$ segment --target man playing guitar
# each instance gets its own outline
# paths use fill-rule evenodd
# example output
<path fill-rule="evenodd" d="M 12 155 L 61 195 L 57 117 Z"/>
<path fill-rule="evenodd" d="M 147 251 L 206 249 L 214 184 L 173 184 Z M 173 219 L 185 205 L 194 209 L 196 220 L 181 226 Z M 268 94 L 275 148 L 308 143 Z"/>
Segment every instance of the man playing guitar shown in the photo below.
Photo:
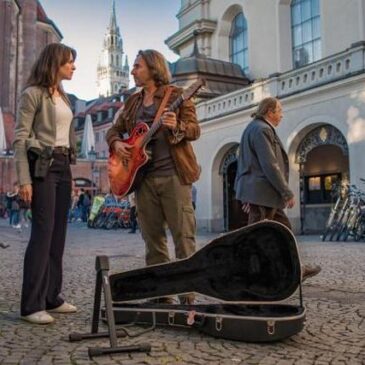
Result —
<path fill-rule="evenodd" d="M 199 179 L 200 169 L 190 142 L 199 138 L 200 131 L 193 102 L 185 100 L 175 112 L 169 111 L 165 108 L 161 118 L 163 124 L 147 146 L 150 150 L 150 159 L 144 170 L 143 177 L 135 192 L 138 217 L 142 235 L 146 245 L 146 264 L 151 265 L 170 261 L 167 245 L 166 224 L 171 232 L 174 241 L 176 258 L 181 259 L 192 255 L 195 251 L 195 235 L 196 227 L 194 211 L 191 198 L 192 183 Z M 143 89 L 129 97 L 115 124 L 110 128 L 106 136 L 107 143 L 112 151 L 123 161 L 127 161 L 132 158 L 132 146 L 122 141 L 126 134 L 130 135 L 137 123 L 143 122 L 150 126 L 159 110 L 164 97 L 167 92 L 172 93 L 168 98 L 167 107 L 182 94 L 182 90 L 170 84 L 170 75 L 165 57 L 155 50 L 145 50 L 139 52 L 134 63 L 132 71 L 136 86 Z M 180 297 L 180 301 L 185 304 L 192 304 L 194 300 L 194 294 L 187 294 Z M 160 298 L 160 302 L 171 302 L 171 298 Z"/>

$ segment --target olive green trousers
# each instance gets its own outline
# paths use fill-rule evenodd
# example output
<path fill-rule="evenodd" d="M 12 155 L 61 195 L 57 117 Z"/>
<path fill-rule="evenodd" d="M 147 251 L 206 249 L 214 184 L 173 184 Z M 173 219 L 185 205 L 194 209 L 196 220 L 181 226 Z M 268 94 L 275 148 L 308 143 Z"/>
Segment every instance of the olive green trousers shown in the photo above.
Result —
<path fill-rule="evenodd" d="M 167 243 L 167 238 L 166 227 L 170 230 L 173 239 L 175 250 L 175 255 L 177 259 L 182 259 L 188 257 L 194 253 L 196 249 L 195 241 L 196 225 L 196 221 L 192 202 L 191 185 L 182 185 L 177 175 L 158 177 L 146 176 L 136 192 L 136 200 L 138 221 L 144 241 L 146 245 L 146 265 L 152 265 L 171 261 L 170 260 Z M 192 294 L 187 297 L 193 299 Z"/>

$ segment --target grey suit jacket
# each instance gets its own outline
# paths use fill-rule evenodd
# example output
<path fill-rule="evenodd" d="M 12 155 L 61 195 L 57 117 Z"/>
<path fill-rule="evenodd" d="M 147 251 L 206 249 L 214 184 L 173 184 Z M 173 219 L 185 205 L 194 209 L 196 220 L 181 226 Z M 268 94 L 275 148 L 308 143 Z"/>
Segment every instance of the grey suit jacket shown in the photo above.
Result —
<path fill-rule="evenodd" d="M 44 88 L 33 86 L 25 89 L 21 95 L 19 102 L 16 121 L 15 138 L 13 144 L 16 169 L 18 177 L 18 182 L 20 185 L 31 184 L 32 180 L 30 175 L 27 154 L 28 149 L 32 147 L 42 150 L 46 146 L 54 146 L 56 138 L 55 109 L 55 105 L 52 99 Z M 76 139 L 74 128 L 71 126 L 69 134 L 71 154 L 71 163 L 75 163 Z"/>
<path fill-rule="evenodd" d="M 285 208 L 285 201 L 293 197 L 293 194 L 289 188 L 288 184 L 289 170 L 288 158 L 283 146 L 274 129 L 269 123 L 261 119 L 257 118 L 250 122 L 243 133 L 239 149 L 239 153 L 237 173 L 235 183 L 236 199 L 240 200 L 242 203 L 246 202 L 263 206 L 278 208 Z"/>

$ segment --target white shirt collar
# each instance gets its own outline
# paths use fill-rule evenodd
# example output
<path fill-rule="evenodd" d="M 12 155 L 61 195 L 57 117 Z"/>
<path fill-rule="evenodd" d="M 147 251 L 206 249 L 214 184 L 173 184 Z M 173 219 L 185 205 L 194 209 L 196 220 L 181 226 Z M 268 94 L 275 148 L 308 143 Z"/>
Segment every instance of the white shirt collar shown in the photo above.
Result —
<path fill-rule="evenodd" d="M 276 127 L 269 121 L 265 118 L 263 119 L 275 129 Z"/>

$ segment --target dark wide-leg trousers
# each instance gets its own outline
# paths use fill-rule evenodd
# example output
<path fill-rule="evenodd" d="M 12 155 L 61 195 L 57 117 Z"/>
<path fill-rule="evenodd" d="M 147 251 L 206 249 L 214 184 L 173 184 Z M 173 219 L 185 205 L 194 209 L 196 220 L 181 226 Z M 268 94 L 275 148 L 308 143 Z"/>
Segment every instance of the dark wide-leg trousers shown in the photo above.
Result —
<path fill-rule="evenodd" d="M 60 295 L 62 284 L 62 277 L 63 267 L 62 263 L 66 234 L 68 210 L 70 206 L 71 190 L 71 174 L 68 155 L 58 153 L 53 155 L 54 160 L 45 179 L 32 179 L 33 194 L 31 206 L 32 212 L 32 223 L 31 236 L 25 253 L 21 302 L 21 315 L 25 316 L 40 311 L 55 308 L 61 305 L 64 301 Z M 30 167 L 32 175 L 32 163 Z"/>

